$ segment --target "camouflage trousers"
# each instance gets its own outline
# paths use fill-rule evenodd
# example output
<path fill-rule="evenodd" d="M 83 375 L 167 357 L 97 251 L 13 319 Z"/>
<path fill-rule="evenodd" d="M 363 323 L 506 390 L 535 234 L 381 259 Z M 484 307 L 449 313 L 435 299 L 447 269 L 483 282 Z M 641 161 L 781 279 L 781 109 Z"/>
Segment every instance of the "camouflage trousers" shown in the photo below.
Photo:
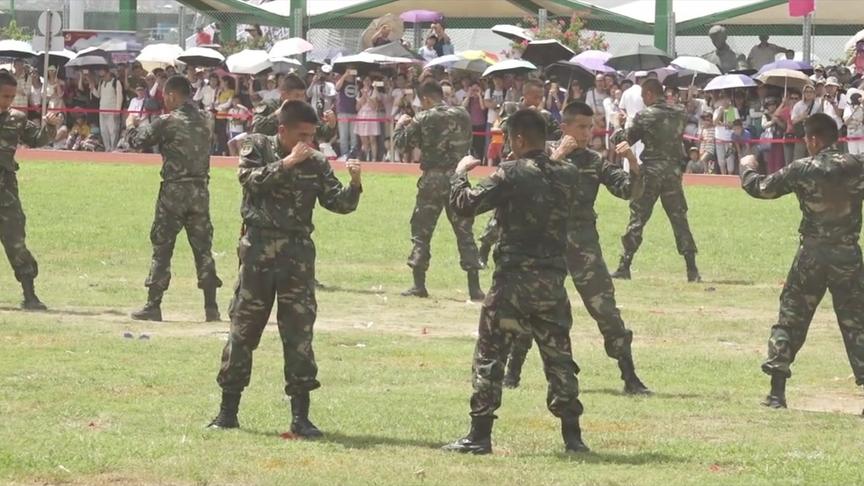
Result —
<path fill-rule="evenodd" d="M 38 274 L 38 265 L 35 259 L 25 245 L 25 226 L 26 218 L 19 197 L 17 178 L 15 172 L 0 169 L 0 239 L 17 280 L 28 279 L 35 279 Z"/>
<path fill-rule="evenodd" d="M 460 265 L 463 270 L 476 270 L 480 268 L 478 250 L 474 240 L 473 229 L 473 218 L 466 218 L 458 215 L 449 207 L 450 179 L 453 172 L 431 171 L 424 171 L 417 184 L 418 191 L 414 210 L 411 219 L 411 230 L 413 247 L 408 260 L 408 265 L 413 268 L 428 270 L 431 257 L 431 239 L 441 213 L 444 210 L 456 236 L 458 250 L 460 255 Z"/>
<path fill-rule="evenodd" d="M 617 360 L 631 355 L 632 331 L 626 328 L 616 304 L 614 286 L 603 257 L 595 224 L 580 224 L 568 232 L 567 263 L 569 273 L 587 311 L 596 322 L 604 340 L 604 346 L 607 356 Z M 514 339 L 509 359 L 510 363 L 520 369 L 532 344 L 532 339 L 528 336 Z"/>
<path fill-rule="evenodd" d="M 493 283 L 482 308 L 479 326 L 479 335 L 475 350 L 473 368 L 473 393 L 471 400 L 471 416 L 492 416 L 501 405 L 502 389 L 507 354 L 513 340 L 522 336 L 528 336 L 536 340 L 544 365 L 545 375 L 548 383 L 547 406 L 554 416 L 570 420 L 581 415 L 583 407 L 578 398 L 579 390 L 577 375 L 580 370 L 573 360 L 569 332 L 572 322 L 571 311 L 564 284 L 564 272 L 513 273 L 495 272 Z"/>
<path fill-rule="evenodd" d="M 668 172 L 661 174 L 656 174 L 645 171 L 644 178 L 644 190 L 640 198 L 630 201 L 630 219 L 626 231 L 621 240 L 625 254 L 635 254 L 642 242 L 644 228 L 651 216 L 658 197 L 671 224 L 679 254 L 696 253 L 697 248 L 688 224 L 687 215 L 688 208 L 683 190 L 681 173 L 673 172 Z"/>
<path fill-rule="evenodd" d="M 241 262 L 233 299 L 229 311 L 231 320 L 229 338 L 223 352 L 217 382 L 224 391 L 239 393 L 250 383 L 253 352 L 258 346 L 275 301 L 277 308 L 277 324 L 282 343 L 284 363 L 285 393 L 290 396 L 320 388 L 317 378 L 318 369 L 312 347 L 313 327 L 317 313 L 315 293 L 315 245 L 309 237 L 304 235 L 289 235 L 250 228 L 239 241 L 238 254 Z"/>
<path fill-rule="evenodd" d="M 805 239 L 799 248 L 780 297 L 779 321 L 773 326 L 768 344 L 768 359 L 762 366 L 762 370 L 769 374 L 779 373 L 787 377 L 791 376 L 790 366 L 804 343 L 814 313 L 827 289 L 831 292 L 834 308 L 849 360 L 857 385 L 864 385 L 864 273 L 861 250 L 857 244 L 841 245 L 809 242 Z"/>
<path fill-rule="evenodd" d="M 151 267 L 145 286 L 164 291 L 169 287 L 171 276 L 171 263 L 177 236 L 184 228 L 194 256 L 199 289 L 221 287 L 222 283 L 217 275 L 212 253 L 213 228 L 210 220 L 208 183 L 202 182 L 162 182 L 156 204 L 155 215 L 150 234 L 150 238 L 153 248 Z"/>

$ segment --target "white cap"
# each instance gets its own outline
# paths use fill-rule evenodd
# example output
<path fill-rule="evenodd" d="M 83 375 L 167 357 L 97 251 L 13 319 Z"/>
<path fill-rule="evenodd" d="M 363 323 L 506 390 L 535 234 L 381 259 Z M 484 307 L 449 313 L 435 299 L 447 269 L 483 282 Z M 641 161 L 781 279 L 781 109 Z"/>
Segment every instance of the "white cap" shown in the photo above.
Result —
<path fill-rule="evenodd" d="M 321 71 L 326 74 L 328 74 L 332 72 L 332 66 L 328 65 L 329 64 L 325 64 L 321 66 Z"/>

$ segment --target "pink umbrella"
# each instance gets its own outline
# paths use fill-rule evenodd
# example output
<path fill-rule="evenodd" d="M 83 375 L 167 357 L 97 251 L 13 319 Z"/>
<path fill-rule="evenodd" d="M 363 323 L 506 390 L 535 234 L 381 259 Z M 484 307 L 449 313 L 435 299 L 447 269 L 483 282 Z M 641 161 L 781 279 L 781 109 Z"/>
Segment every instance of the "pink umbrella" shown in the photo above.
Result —
<path fill-rule="evenodd" d="M 442 14 L 438 12 L 426 10 L 413 10 L 404 12 L 400 15 L 400 19 L 405 22 L 414 24 L 421 23 L 427 23 L 439 21 L 443 18 Z"/>

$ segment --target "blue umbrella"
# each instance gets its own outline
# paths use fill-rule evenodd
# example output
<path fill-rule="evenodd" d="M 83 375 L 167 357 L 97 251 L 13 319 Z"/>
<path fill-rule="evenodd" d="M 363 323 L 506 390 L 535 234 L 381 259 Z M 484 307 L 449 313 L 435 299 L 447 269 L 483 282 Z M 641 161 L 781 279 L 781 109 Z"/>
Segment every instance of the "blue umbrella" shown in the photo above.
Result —
<path fill-rule="evenodd" d="M 748 76 L 740 74 L 726 74 L 714 78 L 707 84 L 703 91 L 709 91 L 742 88 L 756 87 L 757 83 L 755 82 Z"/>
<path fill-rule="evenodd" d="M 804 72 L 805 74 L 810 75 L 813 73 L 813 67 L 809 64 L 804 62 L 784 59 L 767 64 L 760 68 L 754 77 L 756 77 L 768 71 L 775 69 L 787 69 Z"/>

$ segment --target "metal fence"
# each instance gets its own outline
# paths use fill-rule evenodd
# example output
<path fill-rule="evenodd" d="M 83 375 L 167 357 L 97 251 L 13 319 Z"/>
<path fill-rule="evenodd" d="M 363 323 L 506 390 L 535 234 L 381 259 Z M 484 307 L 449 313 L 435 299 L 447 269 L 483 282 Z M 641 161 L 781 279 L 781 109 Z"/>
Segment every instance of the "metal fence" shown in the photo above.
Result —
<path fill-rule="evenodd" d="M 73 0 L 84 3 L 83 19 L 78 19 L 84 29 L 121 30 L 123 16 L 135 15 L 138 40 L 143 44 L 165 42 L 182 44 L 195 33 L 195 28 L 216 23 L 222 28 L 222 41 L 235 37 L 241 40 L 247 37 L 246 25 L 230 14 L 208 11 L 194 11 L 170 0 L 138 0 L 138 10 L 134 12 L 120 12 L 118 0 Z M 307 38 L 320 50 L 326 52 L 354 53 L 360 50 L 360 37 L 365 25 L 357 19 L 347 18 L 329 21 L 326 28 L 314 26 L 307 32 Z M 0 25 L 8 25 L 12 19 L 20 26 L 34 31 L 39 14 L 47 8 L 60 12 L 69 12 L 67 0 L 0 0 Z M 503 54 L 512 47 L 509 41 L 491 32 L 489 28 L 468 28 L 455 20 L 446 28 L 456 50 L 481 49 Z M 602 33 L 608 43 L 609 51 L 615 54 L 627 53 L 639 45 L 653 45 L 653 36 L 612 32 L 611 29 L 621 27 L 620 19 L 600 19 L 591 19 L 587 30 Z M 844 58 L 843 47 L 849 37 L 819 34 L 831 30 L 815 25 L 812 49 L 814 62 L 829 64 Z M 674 42 L 677 54 L 700 56 L 712 51 L 713 47 L 707 36 L 677 35 Z M 779 35 L 785 30 L 766 26 L 760 32 L 771 36 L 771 42 L 800 53 L 803 47 L 802 36 Z M 756 36 L 733 36 L 727 40 L 732 49 L 746 56 L 752 47 L 758 43 Z M 288 26 L 261 26 L 266 39 L 276 40 L 292 35 Z M 523 20 L 511 18 L 488 18 L 482 24 L 490 27 L 498 23 L 510 24 Z M 413 48 L 417 36 L 411 26 L 407 26 L 403 38 Z M 423 27 L 418 38 L 423 39 L 429 28 Z M 68 16 L 64 20 L 64 27 L 71 25 Z M 558 18 L 550 17 L 547 22 L 558 22 Z M 227 32 L 234 25 L 237 32 Z"/>

